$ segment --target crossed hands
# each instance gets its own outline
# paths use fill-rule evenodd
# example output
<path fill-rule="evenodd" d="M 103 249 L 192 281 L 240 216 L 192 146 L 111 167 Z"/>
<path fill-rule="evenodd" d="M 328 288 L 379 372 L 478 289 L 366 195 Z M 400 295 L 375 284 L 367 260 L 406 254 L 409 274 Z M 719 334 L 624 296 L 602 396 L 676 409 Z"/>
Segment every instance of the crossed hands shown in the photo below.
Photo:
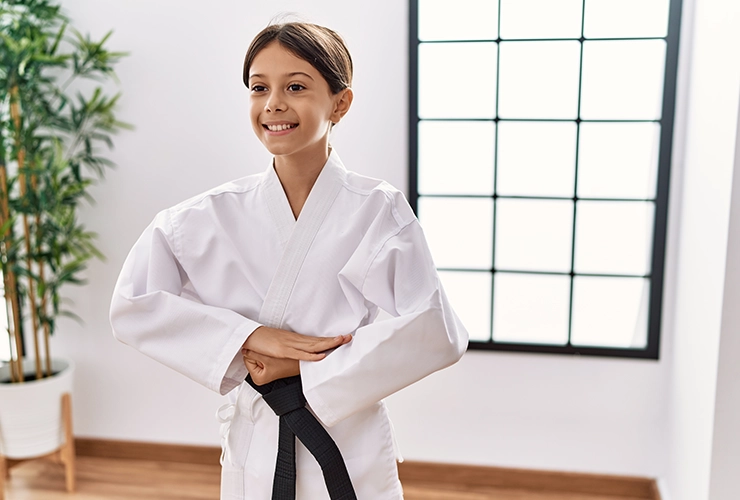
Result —
<path fill-rule="evenodd" d="M 318 361 L 325 358 L 328 350 L 344 345 L 352 340 L 352 335 L 342 335 L 335 337 L 314 337 L 283 330 L 261 326 L 252 333 L 242 347 L 243 360 L 254 382 L 258 385 L 263 385 L 275 380 L 300 374 L 299 360 Z"/>

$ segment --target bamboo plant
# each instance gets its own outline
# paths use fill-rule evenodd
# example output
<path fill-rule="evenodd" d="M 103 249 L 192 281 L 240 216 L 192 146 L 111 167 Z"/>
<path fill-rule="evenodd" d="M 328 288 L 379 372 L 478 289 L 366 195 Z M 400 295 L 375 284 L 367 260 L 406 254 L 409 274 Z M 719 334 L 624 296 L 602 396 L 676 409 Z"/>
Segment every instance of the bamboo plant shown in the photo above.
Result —
<path fill-rule="evenodd" d="M 100 155 L 101 144 L 112 149 L 111 135 L 130 126 L 115 119 L 115 109 L 120 93 L 108 97 L 100 84 L 112 79 L 118 81 L 112 68 L 126 53 L 108 51 L 104 46 L 111 32 L 97 42 L 73 29 L 60 7 L 50 0 L 0 0 L 0 258 L 3 292 L 7 312 L 8 338 L 11 352 L 10 369 L 11 382 L 22 383 L 25 378 L 22 363 L 24 356 L 34 358 L 35 373 L 31 377 L 40 378 L 52 376 L 49 341 L 60 315 L 77 317 L 62 306 L 60 291 L 65 283 L 81 284 L 88 259 L 103 257 L 94 244 L 96 235 L 80 223 L 77 212 L 83 200 L 91 202 L 89 190 L 114 163 Z M 92 90 L 83 93 L 79 88 L 92 87 L 91 82 L 97 82 Z"/>

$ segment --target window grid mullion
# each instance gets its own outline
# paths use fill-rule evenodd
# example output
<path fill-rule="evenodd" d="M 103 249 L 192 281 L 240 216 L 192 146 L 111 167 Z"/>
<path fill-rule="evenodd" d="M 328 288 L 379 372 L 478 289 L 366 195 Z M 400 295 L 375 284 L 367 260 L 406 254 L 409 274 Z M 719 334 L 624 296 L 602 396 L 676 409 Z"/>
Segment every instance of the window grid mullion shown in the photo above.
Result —
<path fill-rule="evenodd" d="M 495 272 L 496 240 L 497 220 L 498 216 L 497 201 L 498 159 L 499 117 L 500 83 L 500 43 L 496 42 L 497 51 L 496 66 L 496 85 L 495 112 L 496 122 L 494 126 L 494 146 L 493 167 L 494 171 L 493 180 L 493 222 L 492 235 L 491 278 L 491 293 L 490 300 L 491 302 L 490 313 L 489 344 L 494 342 L 493 332 L 494 326 L 494 300 L 496 291 L 495 286 Z M 498 0 L 497 30 L 497 38 L 500 38 L 501 20 L 501 0 Z"/>
<path fill-rule="evenodd" d="M 581 115 L 581 102 L 583 79 L 583 64 L 584 42 L 585 16 L 586 0 L 582 0 L 582 14 L 580 48 L 579 76 L 578 91 L 576 142 L 576 148 L 574 172 L 574 190 L 572 235 L 571 258 L 570 285 L 569 310 L 568 321 L 568 341 L 567 345 L 571 346 L 574 307 L 573 305 L 575 278 L 576 230 L 577 226 L 578 194 L 578 174 L 580 151 Z"/>
<path fill-rule="evenodd" d="M 631 41 L 636 40 L 640 41 L 645 40 L 666 40 L 667 37 L 626 37 L 604 38 L 588 38 L 584 37 L 574 38 L 512 38 L 508 39 L 499 37 L 495 39 L 456 39 L 434 40 L 419 40 L 419 44 L 461 43 L 489 43 L 512 42 L 548 42 L 571 41 L 579 41 L 583 40 L 592 41 Z"/>
<path fill-rule="evenodd" d="M 484 198 L 507 199 L 534 200 L 581 201 L 610 202 L 623 202 L 627 203 L 634 202 L 649 202 L 654 203 L 658 200 L 655 198 L 632 198 L 580 197 L 569 197 L 525 195 L 506 195 L 470 194 L 448 193 L 426 193 L 419 195 L 429 198 Z"/>
<path fill-rule="evenodd" d="M 554 118 L 545 118 L 541 119 L 535 118 L 501 118 L 497 117 L 493 118 L 452 118 L 454 117 L 442 118 L 438 117 L 430 118 L 418 118 L 418 121 L 422 121 L 441 122 L 445 121 L 454 122 L 508 122 L 573 122 L 577 123 L 579 120 L 578 118 L 574 119 L 566 118 L 562 119 Z M 580 123 L 660 123 L 662 119 L 580 119 Z"/>
<path fill-rule="evenodd" d="M 507 269 L 492 268 L 488 269 L 474 268 L 437 267 L 437 271 L 452 272 L 487 273 L 504 273 L 517 274 L 540 275 L 565 276 L 570 276 L 571 272 L 559 271 L 543 271 L 539 270 L 535 271 L 529 270 Z M 652 275 L 648 274 L 641 275 L 639 274 L 625 274 L 603 273 L 574 273 L 575 276 L 598 277 L 623 278 L 633 278 L 650 279 Z"/>

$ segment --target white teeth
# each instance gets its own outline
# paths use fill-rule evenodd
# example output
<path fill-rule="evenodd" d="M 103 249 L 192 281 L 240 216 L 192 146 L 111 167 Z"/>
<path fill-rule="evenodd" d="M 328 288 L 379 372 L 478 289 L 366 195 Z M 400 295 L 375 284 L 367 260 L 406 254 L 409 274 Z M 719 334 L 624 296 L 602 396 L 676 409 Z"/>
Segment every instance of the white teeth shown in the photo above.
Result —
<path fill-rule="evenodd" d="M 281 125 L 266 125 L 269 130 L 275 132 L 286 130 L 290 128 L 292 128 L 296 125 L 283 124 L 279 124 Z"/>

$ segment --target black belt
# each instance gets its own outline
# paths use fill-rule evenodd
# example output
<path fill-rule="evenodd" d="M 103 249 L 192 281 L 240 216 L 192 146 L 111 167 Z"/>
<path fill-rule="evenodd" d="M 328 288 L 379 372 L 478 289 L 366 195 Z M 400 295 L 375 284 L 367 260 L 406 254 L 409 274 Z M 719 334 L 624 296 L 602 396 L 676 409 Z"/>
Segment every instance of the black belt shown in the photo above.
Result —
<path fill-rule="evenodd" d="M 329 495 L 332 500 L 356 500 L 357 498 L 340 451 L 331 437 L 313 415 L 305 406 L 306 400 L 303 394 L 300 375 L 276 380 L 261 386 L 256 385 L 249 374 L 245 380 L 263 396 L 264 400 L 279 417 L 279 436 L 277 460 L 272 493 L 272 500 L 294 500 L 296 489 L 295 437 L 299 439 L 315 458 L 321 467 Z"/>

